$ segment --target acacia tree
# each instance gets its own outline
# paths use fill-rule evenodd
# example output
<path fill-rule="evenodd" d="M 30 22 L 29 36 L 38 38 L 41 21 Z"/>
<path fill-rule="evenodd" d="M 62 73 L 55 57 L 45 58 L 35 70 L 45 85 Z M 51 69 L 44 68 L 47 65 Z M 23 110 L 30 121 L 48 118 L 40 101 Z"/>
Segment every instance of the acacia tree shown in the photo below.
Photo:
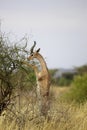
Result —
<path fill-rule="evenodd" d="M 15 73 L 19 71 L 19 70 L 23 68 L 23 70 L 25 70 L 22 65 L 21 60 L 25 60 L 28 53 L 25 49 L 26 49 L 27 45 L 27 39 L 25 38 L 21 39 L 24 40 L 25 45 L 23 47 L 17 46 L 15 43 L 12 47 L 9 39 L 9 38 L 5 36 L 6 35 L 1 32 L 0 33 L 0 114 L 2 113 L 5 108 L 8 108 L 6 107 L 10 104 L 10 100 L 12 95 L 12 91 L 14 88 L 16 84 L 16 82 L 15 84 L 13 78 L 15 74 Z M 10 46 L 9 44 L 10 42 Z"/>

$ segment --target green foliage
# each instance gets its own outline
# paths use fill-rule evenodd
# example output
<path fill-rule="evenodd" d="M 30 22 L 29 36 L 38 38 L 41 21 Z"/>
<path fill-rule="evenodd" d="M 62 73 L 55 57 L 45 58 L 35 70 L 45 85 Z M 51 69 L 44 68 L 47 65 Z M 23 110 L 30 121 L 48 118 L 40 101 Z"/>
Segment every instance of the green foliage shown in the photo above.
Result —
<path fill-rule="evenodd" d="M 74 74 L 69 73 L 65 73 L 60 77 L 58 77 L 58 78 L 54 76 L 56 71 L 58 71 L 58 69 L 51 69 L 49 70 L 51 77 L 51 83 L 52 85 L 63 86 L 68 86 L 72 83 L 74 75 Z"/>
<path fill-rule="evenodd" d="M 58 69 L 50 69 L 49 72 L 52 77 L 53 77 L 56 71 L 58 71 Z"/>
<path fill-rule="evenodd" d="M 49 69 L 49 71 L 51 79 L 51 84 L 53 85 L 57 85 L 57 81 L 54 77 L 56 71 L 58 71 L 58 69 Z"/>
<path fill-rule="evenodd" d="M 25 89 L 29 90 L 33 89 L 36 85 L 36 77 L 34 71 L 30 68 L 26 66 L 27 67 L 23 67 L 24 70 L 25 68 L 25 71 L 21 70 L 20 72 L 20 76 L 21 74 L 23 78 L 21 78 L 22 83 L 22 87 L 20 88 L 23 90 L 27 90 Z"/>
<path fill-rule="evenodd" d="M 87 73 L 87 65 L 84 65 L 76 68 L 79 75 L 81 75 L 85 73 Z"/>
<path fill-rule="evenodd" d="M 80 103 L 82 103 L 87 100 L 87 74 L 85 74 L 81 76 L 80 75 L 75 77 L 73 82 L 73 86 L 67 94 L 66 96 L 68 101 L 74 101 Z"/>
<path fill-rule="evenodd" d="M 69 86 L 71 84 L 71 80 L 64 77 L 61 77 L 58 81 L 58 85 L 61 86 Z"/>

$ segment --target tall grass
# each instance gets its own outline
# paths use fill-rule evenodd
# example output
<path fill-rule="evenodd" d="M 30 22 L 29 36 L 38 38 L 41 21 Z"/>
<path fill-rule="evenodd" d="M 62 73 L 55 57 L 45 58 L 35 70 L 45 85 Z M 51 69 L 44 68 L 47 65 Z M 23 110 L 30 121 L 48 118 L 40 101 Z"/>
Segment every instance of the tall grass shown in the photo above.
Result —
<path fill-rule="evenodd" d="M 52 87 L 50 99 L 51 100 L 50 109 L 46 118 L 42 116 L 37 116 L 38 111 L 37 110 L 37 106 L 35 103 L 35 98 L 31 96 L 30 98 L 29 95 L 26 95 L 29 100 L 31 101 L 27 102 L 26 102 L 24 97 L 22 94 L 22 100 L 21 100 L 23 104 L 20 109 L 20 113 L 19 114 L 19 109 L 15 108 L 14 111 L 14 113 L 8 110 L 9 111 L 4 112 L 2 116 L 0 118 L 0 130 L 87 130 L 87 103 L 84 104 L 79 106 L 71 102 L 72 103 L 68 103 L 62 100 L 60 100 L 61 95 L 65 92 L 66 92 L 68 88 L 65 87 L 65 88 Z M 17 101 L 16 103 L 15 107 L 18 107 Z M 24 104 L 28 103 L 27 104 L 27 105 Z M 32 103 L 33 101 L 33 105 Z M 13 108 L 12 109 L 13 111 Z"/>

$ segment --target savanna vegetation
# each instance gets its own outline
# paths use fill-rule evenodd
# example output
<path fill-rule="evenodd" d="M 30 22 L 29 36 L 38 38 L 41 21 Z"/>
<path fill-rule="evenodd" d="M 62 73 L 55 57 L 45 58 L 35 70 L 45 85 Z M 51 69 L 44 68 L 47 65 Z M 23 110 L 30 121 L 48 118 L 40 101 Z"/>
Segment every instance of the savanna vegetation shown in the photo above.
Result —
<path fill-rule="evenodd" d="M 28 86 L 29 90 L 31 88 L 33 88 L 31 87 L 35 85 L 35 77 L 33 71 L 32 72 L 31 68 L 27 67 L 24 65 L 23 65 L 22 61 L 25 60 L 26 60 L 28 53 L 25 49 L 27 45 L 27 40 L 26 38 L 22 38 L 20 41 L 20 42 L 24 42 L 24 45 L 21 47 L 20 48 L 19 42 L 15 44 L 12 45 L 12 44 L 9 39 L 4 33 L 0 32 L 0 114 L 2 113 L 5 108 L 7 108 L 7 106 L 11 104 L 10 103 L 11 98 L 13 98 L 15 97 L 11 95 L 15 92 L 15 88 L 16 90 L 20 85 L 20 89 L 24 89 L 23 90 L 27 88 Z"/>
<path fill-rule="evenodd" d="M 49 70 L 51 77 L 51 83 L 54 85 L 63 87 L 64 86 L 70 86 L 70 85 L 73 81 L 75 75 L 79 74 L 78 70 L 76 69 L 75 68 L 76 72 L 71 73 L 69 72 L 65 72 L 61 75 L 63 76 L 56 77 L 58 76 L 55 77 L 56 72 L 60 71 L 59 69 L 51 69 Z M 60 73 L 61 72 L 59 72 L 59 73 Z"/>
<path fill-rule="evenodd" d="M 36 99 L 37 96 L 36 91 L 36 80 L 35 75 L 33 71 L 30 67 L 27 66 L 22 64 L 22 60 L 26 60 L 26 59 L 29 54 L 27 50 L 27 40 L 25 37 L 18 42 L 12 44 L 8 37 L 4 34 L 5 33 L 0 32 L 0 130 L 87 130 L 87 65 L 86 65 L 76 68 L 78 72 L 78 75 L 75 75 L 72 79 L 72 76 L 68 74 L 64 74 L 66 75 L 60 79 L 62 80 L 54 79 L 53 77 L 57 69 L 52 70 L 48 70 L 50 71 L 51 79 L 51 85 L 49 101 L 50 101 L 50 108 L 46 117 L 42 116 L 37 116 L 39 115 L 38 106 Z M 20 42 L 21 42 L 25 43 L 21 46 L 20 47 Z M 64 87 L 59 87 L 59 85 L 63 86 Z"/>

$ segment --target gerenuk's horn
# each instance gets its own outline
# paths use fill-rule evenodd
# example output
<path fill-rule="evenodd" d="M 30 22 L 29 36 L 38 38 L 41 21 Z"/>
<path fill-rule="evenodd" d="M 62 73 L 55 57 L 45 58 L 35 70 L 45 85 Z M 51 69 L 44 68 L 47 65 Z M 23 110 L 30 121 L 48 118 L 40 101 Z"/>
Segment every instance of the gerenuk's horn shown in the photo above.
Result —
<path fill-rule="evenodd" d="M 36 46 L 36 41 L 34 41 L 34 45 L 32 46 L 30 50 L 30 54 L 32 54 L 35 46 Z"/>

